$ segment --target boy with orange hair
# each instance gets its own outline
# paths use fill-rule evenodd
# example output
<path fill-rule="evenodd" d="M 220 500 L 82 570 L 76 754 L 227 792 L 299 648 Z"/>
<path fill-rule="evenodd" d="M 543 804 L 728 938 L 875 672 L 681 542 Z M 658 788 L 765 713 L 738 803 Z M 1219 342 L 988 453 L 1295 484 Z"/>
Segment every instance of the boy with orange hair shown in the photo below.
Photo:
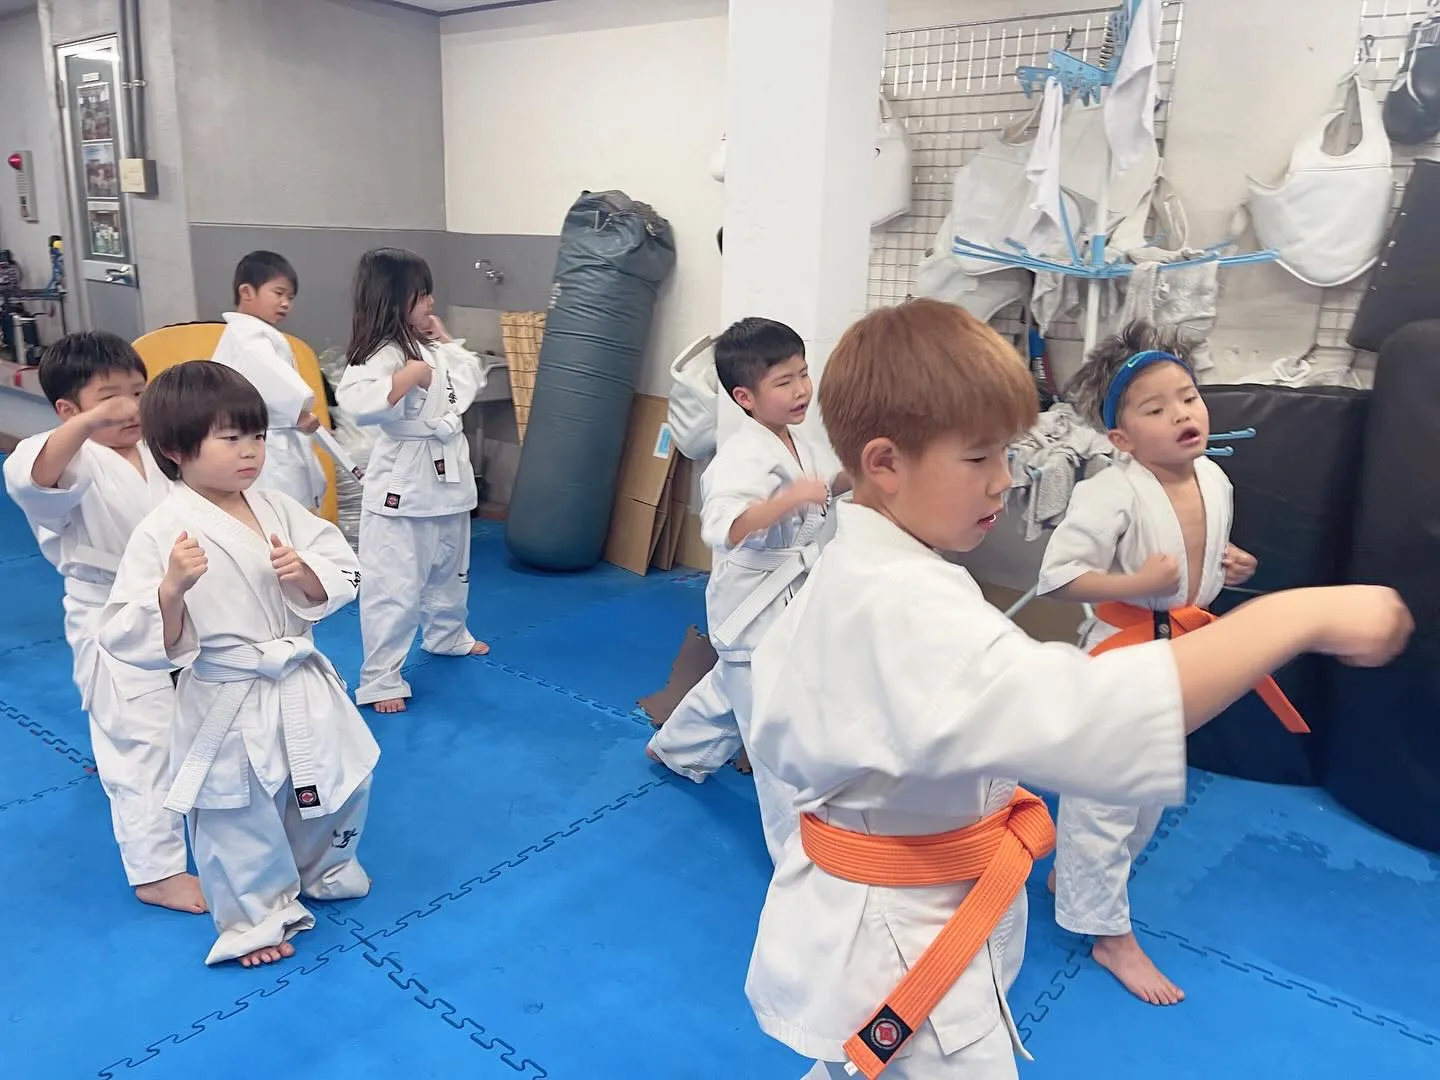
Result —
<path fill-rule="evenodd" d="M 746 990 L 762 1029 L 815 1062 L 810 1080 L 839 1080 L 851 1071 L 898 1080 L 1015 1078 L 1019 1039 L 1004 996 L 1019 970 L 1027 921 L 1023 887 L 1033 861 L 1053 848 L 1054 828 L 1042 801 L 1017 786 L 1017 777 L 1054 790 L 1128 803 L 1184 801 L 1186 736 L 1239 697 L 1267 673 L 1305 650 L 1327 653 L 1354 664 L 1381 665 L 1401 651 L 1414 625 L 1396 592 L 1368 586 L 1299 590 L 1262 597 L 1194 633 L 1089 657 L 1073 645 L 1034 642 L 986 601 L 969 574 L 936 553 L 975 549 L 995 523 L 1010 482 L 1006 445 L 1038 415 L 1035 390 L 1022 360 L 1000 336 L 957 306 L 918 300 L 870 313 L 847 331 L 830 356 L 819 391 L 822 414 L 841 464 L 854 479 L 853 503 L 838 507 L 838 532 L 799 593 L 753 653 L 754 700 L 749 754 L 795 790 L 802 842 L 787 845 L 766 896 Z"/>

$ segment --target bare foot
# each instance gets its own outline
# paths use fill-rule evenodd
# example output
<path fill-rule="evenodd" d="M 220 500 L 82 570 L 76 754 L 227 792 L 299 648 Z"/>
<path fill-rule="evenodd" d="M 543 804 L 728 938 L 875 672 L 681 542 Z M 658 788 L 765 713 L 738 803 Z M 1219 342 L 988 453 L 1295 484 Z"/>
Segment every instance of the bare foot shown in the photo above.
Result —
<path fill-rule="evenodd" d="M 645 754 L 649 760 L 656 764 L 664 764 L 658 755 L 647 745 L 645 748 Z"/>
<path fill-rule="evenodd" d="M 136 887 L 135 894 L 141 902 L 187 913 L 199 914 L 208 911 L 197 877 L 186 872 Z"/>
<path fill-rule="evenodd" d="M 238 958 L 240 964 L 245 967 L 253 967 L 276 962 L 295 955 L 295 949 L 288 941 L 278 945 L 260 948 Z"/>
<path fill-rule="evenodd" d="M 1056 871 L 1053 865 L 1049 872 L 1046 883 L 1048 891 L 1053 895 L 1056 891 Z"/>
<path fill-rule="evenodd" d="M 490 647 L 487 643 L 476 640 L 470 651 L 470 655 L 481 656 L 488 655 L 490 651 Z"/>
<path fill-rule="evenodd" d="M 401 698 L 376 701 L 372 705 L 376 712 L 386 714 L 403 712 L 407 710 L 405 699 Z"/>
<path fill-rule="evenodd" d="M 1154 1005 L 1174 1005 L 1184 1000 L 1185 994 L 1158 970 L 1153 962 L 1141 948 L 1133 932 L 1122 936 L 1096 937 L 1091 954 L 1096 962 L 1109 971 L 1132 993 L 1142 1000 Z"/>
<path fill-rule="evenodd" d="M 748 753 L 743 747 L 738 756 L 734 762 L 735 769 L 742 774 L 747 775 L 751 775 L 753 771 L 748 757 Z"/>

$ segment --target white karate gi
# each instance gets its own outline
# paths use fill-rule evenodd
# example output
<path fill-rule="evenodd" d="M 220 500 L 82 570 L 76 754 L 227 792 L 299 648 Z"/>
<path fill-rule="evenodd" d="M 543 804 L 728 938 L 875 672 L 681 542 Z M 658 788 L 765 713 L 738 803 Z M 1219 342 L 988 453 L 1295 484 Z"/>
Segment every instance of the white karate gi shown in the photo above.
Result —
<path fill-rule="evenodd" d="M 315 455 L 313 438 L 295 426 L 301 412 L 313 408 L 314 392 L 298 372 L 291 346 L 281 331 L 255 316 L 228 311 L 223 317 L 227 324 L 211 359 L 239 372 L 261 393 L 269 413 L 266 462 L 253 488 L 282 491 L 311 510 L 320 508 L 326 488 L 326 475 Z"/>
<path fill-rule="evenodd" d="M 714 668 L 684 697 L 649 744 L 652 751 L 674 771 L 698 783 L 730 759 L 745 745 L 751 689 L 750 655 L 755 645 L 796 593 L 819 554 L 826 506 L 790 514 L 766 531 L 749 535 L 736 547 L 729 542 L 730 527 L 751 505 L 771 499 L 783 488 L 808 476 L 834 483 L 834 474 L 821 478 L 816 451 L 800 428 L 790 428 L 798 457 L 772 432 L 747 415 L 734 435 L 723 444 L 702 477 L 702 538 L 714 551 L 714 563 L 705 594 L 711 642 L 720 658 Z M 751 759 L 766 844 L 775 862 L 797 825 L 792 790 Z"/>
<path fill-rule="evenodd" d="M 1175 595 L 1129 603 L 1171 611 L 1191 603 L 1208 608 L 1224 585 L 1223 561 L 1229 537 L 1233 506 L 1231 485 L 1220 466 L 1203 457 L 1195 465 L 1206 514 L 1205 562 L 1193 602 L 1187 596 L 1190 573 L 1181 529 L 1170 500 L 1159 482 L 1144 466 L 1128 459 L 1075 486 L 1065 518 L 1051 536 L 1043 559 L 1038 588 L 1040 594 L 1053 592 L 1088 572 L 1135 573 L 1153 555 L 1168 554 L 1179 564 L 1181 586 Z M 1074 796 L 1061 797 L 1057 826 L 1056 877 L 1056 919 L 1061 927 L 1081 935 L 1120 936 L 1131 931 L 1127 884 L 1133 860 L 1147 846 L 1164 811 L 1164 803 L 1120 804 Z M 1118 630 L 1094 618 L 1081 627 L 1081 646 L 1088 653 Z"/>
<path fill-rule="evenodd" d="M 311 625 L 353 600 L 360 578 L 355 556 L 337 528 L 278 491 L 249 491 L 246 497 L 267 537 L 263 537 L 181 484 L 173 494 L 138 526 L 120 566 L 100 634 L 101 647 L 120 660 L 157 670 L 187 664 L 179 683 L 173 747 L 174 773 L 166 805 L 188 815 L 198 874 L 219 935 L 206 960 L 211 965 L 280 943 L 315 924 L 298 895 L 328 900 L 365 896 L 370 882 L 356 857 L 368 807 L 369 779 L 380 751 L 332 665 L 314 646 Z M 173 545 L 182 531 L 200 543 L 209 568 L 187 595 L 185 623 L 180 640 L 167 653 L 157 595 Z M 324 585 L 328 599 L 313 604 L 295 587 L 282 588 L 271 564 L 271 533 L 293 547 Z"/>
<path fill-rule="evenodd" d="M 145 475 L 119 453 L 94 441 L 84 443 L 53 489 L 36 487 L 31 471 L 50 434 L 42 433 L 24 439 L 3 463 L 6 489 L 25 514 L 43 554 L 65 579 L 65 634 L 73 655 L 73 677 L 88 716 L 92 750 L 99 779 L 110 801 L 113 827 L 127 879 L 132 886 L 155 882 L 187 871 L 183 818 L 163 807 L 168 786 L 171 731 L 175 699 L 168 666 L 162 671 L 139 670 L 106 658 L 97 646 L 99 620 L 127 542 L 140 520 L 169 494 L 172 486 L 142 443 L 138 447 Z"/>
<path fill-rule="evenodd" d="M 798 791 L 796 807 L 845 830 L 880 835 L 929 835 L 966 827 L 1009 804 L 1018 777 L 1045 788 L 1133 802 L 1173 802 L 1184 797 L 1185 764 L 1180 686 L 1169 645 L 1157 642 L 1092 660 L 1071 645 L 1034 642 L 990 604 L 964 569 L 950 564 L 877 512 L 841 502 L 837 533 L 801 591 L 753 653 L 754 698 L 749 735 L 749 755 Z M 819 870 L 796 840 L 787 845 L 765 897 L 746 992 L 762 1029 L 800 1053 L 827 1062 L 844 1062 L 843 1043 L 866 1023 L 952 916 L 970 885 L 892 889 L 853 883 Z M 930 1080 L 941 1077 L 993 1080 L 1016 1077 L 1014 1058 L 1005 1048 L 1020 1045 L 1004 995 L 1018 973 L 1024 949 L 1026 903 L 1023 889 L 988 941 L 884 1074 L 887 1080 Z M 840 1075 L 817 1065 L 811 1077 Z"/>
<path fill-rule="evenodd" d="M 487 381 L 477 357 L 458 342 L 425 345 L 423 358 L 433 369 L 430 388 L 413 388 L 393 406 L 388 403 L 393 377 L 407 362 L 399 346 L 387 344 L 362 365 L 348 365 L 335 392 L 338 403 L 358 424 L 379 426 L 364 479 L 359 539 L 360 560 L 365 582 L 359 601 L 365 658 L 355 699 L 359 704 L 410 697 L 412 689 L 400 674 L 418 626 L 425 651 L 441 655 L 467 655 L 476 642 L 467 627 L 470 548 L 470 514 L 478 500 L 463 416 Z"/>

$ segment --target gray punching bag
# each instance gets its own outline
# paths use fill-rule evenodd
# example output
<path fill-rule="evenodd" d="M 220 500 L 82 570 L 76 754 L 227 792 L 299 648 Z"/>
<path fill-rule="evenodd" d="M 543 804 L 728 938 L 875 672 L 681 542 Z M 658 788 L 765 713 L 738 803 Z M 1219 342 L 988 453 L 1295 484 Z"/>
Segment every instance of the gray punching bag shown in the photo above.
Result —
<path fill-rule="evenodd" d="M 650 207 L 616 191 L 583 193 L 571 207 L 562 230 L 550 309 L 547 315 L 529 421 L 507 519 L 506 544 L 519 562 L 547 571 L 580 571 L 596 565 L 603 553 L 641 357 L 650 332 L 657 291 L 676 264 L 672 227 Z"/>

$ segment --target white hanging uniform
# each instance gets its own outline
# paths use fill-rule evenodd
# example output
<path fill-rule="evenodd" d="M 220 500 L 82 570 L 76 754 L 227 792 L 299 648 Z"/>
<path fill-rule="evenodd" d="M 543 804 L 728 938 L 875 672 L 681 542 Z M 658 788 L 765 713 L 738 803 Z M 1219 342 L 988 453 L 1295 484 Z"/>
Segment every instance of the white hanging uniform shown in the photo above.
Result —
<path fill-rule="evenodd" d="M 477 504 L 477 492 L 462 417 L 487 381 L 477 357 L 459 341 L 424 345 L 422 359 L 434 369 L 430 388 L 414 387 L 392 407 L 388 401 L 393 377 L 407 362 L 398 345 L 385 345 L 363 364 L 348 366 L 336 390 L 337 401 L 359 425 L 379 426 L 364 479 L 359 544 L 365 586 L 359 599 L 365 657 L 355 698 L 360 705 L 412 696 L 401 671 L 418 627 L 425 651 L 441 655 L 467 655 L 476 642 L 467 627 L 471 511 Z"/>
<path fill-rule="evenodd" d="M 145 515 L 168 496 L 172 486 L 143 444 L 137 446 L 144 469 L 143 475 L 118 452 L 92 441 L 84 443 L 54 489 L 35 486 L 31 471 L 50 434 L 42 433 L 24 439 L 3 463 L 6 490 L 25 514 L 43 554 L 64 578 L 65 635 L 73 654 L 73 677 L 88 716 L 92 750 L 99 779 L 110 801 L 113 827 L 127 879 L 132 886 L 152 883 L 187 871 L 183 819 L 163 807 L 168 781 L 174 691 L 169 672 L 141 670 L 109 660 L 97 647 L 98 622 L 128 540 Z"/>
<path fill-rule="evenodd" d="M 877 836 L 933 835 L 965 827 L 1010 804 L 1018 776 L 1046 788 L 1120 801 L 1171 802 L 1183 798 L 1185 776 L 1181 690 L 1168 644 L 1142 645 L 1093 660 L 1069 645 L 1035 643 L 986 601 L 972 578 L 868 507 L 840 503 L 837 533 L 804 587 L 753 653 L 754 698 L 749 754 L 796 791 L 796 809 L 844 830 Z M 844 1077 L 845 1041 L 867 1023 L 970 892 L 970 884 L 898 888 L 868 885 L 829 874 L 814 864 L 801 841 L 787 843 L 765 901 L 745 989 L 763 1031 L 817 1062 L 811 1077 Z M 1004 996 L 1021 967 L 1027 924 L 1023 886 L 988 938 L 883 1074 L 884 1080 L 1002 1080 L 1016 1077 L 1014 1054 L 1020 1043 Z"/>
<path fill-rule="evenodd" d="M 1184 538 L 1170 499 L 1156 478 L 1144 466 L 1128 459 L 1075 486 L 1066 516 L 1050 538 L 1041 567 L 1038 590 L 1041 596 L 1066 586 L 1085 573 L 1135 573 L 1152 556 L 1166 554 L 1178 561 L 1181 587 L 1174 596 L 1127 602 L 1168 612 L 1192 604 L 1204 608 L 1212 603 L 1224 585 L 1223 559 L 1229 539 L 1233 508 L 1232 487 L 1221 467 L 1206 457 L 1196 461 L 1196 473 L 1205 507 L 1206 529 L 1205 561 L 1193 602 L 1187 595 L 1190 576 Z M 1056 919 L 1061 927 L 1081 935 L 1120 936 L 1131 931 L 1127 884 L 1133 860 L 1148 845 L 1166 804 L 1161 802 L 1123 804 L 1068 795 L 1061 798 L 1057 827 L 1056 872 Z M 1094 618 L 1081 627 L 1081 647 L 1088 652 L 1117 632 L 1117 628 Z"/>
<path fill-rule="evenodd" d="M 251 490 L 245 497 L 267 537 L 263 537 L 188 488 L 179 484 L 173 495 L 141 522 L 122 560 L 100 632 L 101 647 L 118 660 L 158 671 L 183 664 L 175 716 L 174 771 L 165 805 L 189 818 L 198 875 L 219 935 L 205 962 L 215 964 L 282 942 L 315 924 L 298 896 L 332 900 L 364 896 L 370 881 L 355 856 L 365 824 L 371 775 L 380 751 L 332 665 L 315 647 L 311 625 L 354 600 L 359 579 L 356 557 L 337 528 L 281 493 Z M 186 596 L 184 629 L 177 644 L 167 652 L 157 595 L 174 543 L 182 531 L 200 543 L 209 568 Z M 270 561 L 274 533 L 298 553 L 325 587 L 327 599 L 313 604 L 295 587 L 282 588 Z"/>
<path fill-rule="evenodd" d="M 801 429 L 790 428 L 799 460 L 778 436 L 747 415 L 738 430 L 721 447 L 702 477 L 702 537 L 716 555 L 705 595 L 709 636 L 719 658 L 715 667 L 682 699 L 649 746 L 672 770 L 699 783 L 745 746 L 750 698 L 750 657 L 752 650 L 803 583 L 818 554 L 827 507 L 814 507 L 787 516 L 763 533 L 754 533 L 733 547 L 728 539 L 732 525 L 750 506 L 773 498 L 780 490 L 808 476 L 833 482 L 834 476 L 820 477 L 816 452 Z M 792 791 L 751 759 L 767 847 L 775 861 L 795 828 Z"/>
<path fill-rule="evenodd" d="M 266 462 L 253 487 L 281 491 L 310 509 L 319 509 L 326 489 L 326 475 L 315 455 L 313 439 L 295 426 L 302 411 L 313 409 L 314 392 L 299 374 L 290 344 L 283 333 L 258 317 L 230 311 L 223 316 L 227 325 L 211 359 L 239 372 L 262 394 L 269 415 Z"/>

